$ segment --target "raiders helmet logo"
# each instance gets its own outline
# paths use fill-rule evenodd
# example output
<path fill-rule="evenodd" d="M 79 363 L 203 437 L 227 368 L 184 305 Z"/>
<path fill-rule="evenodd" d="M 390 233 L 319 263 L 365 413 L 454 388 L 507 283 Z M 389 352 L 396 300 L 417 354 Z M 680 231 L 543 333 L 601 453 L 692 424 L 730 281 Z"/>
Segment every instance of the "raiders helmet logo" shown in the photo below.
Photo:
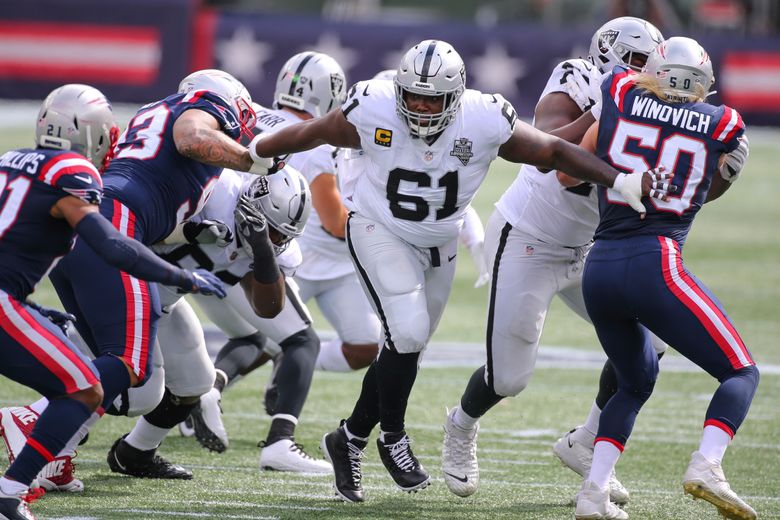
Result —
<path fill-rule="evenodd" d="M 470 159 L 474 155 L 472 151 L 472 142 L 466 138 L 459 138 L 454 141 L 454 145 L 453 149 L 450 153 L 450 155 L 458 158 L 465 167 L 469 163 Z"/>
<path fill-rule="evenodd" d="M 342 76 L 338 74 L 330 74 L 330 80 L 331 90 L 334 98 L 338 98 L 344 88 L 344 80 Z"/>
<path fill-rule="evenodd" d="M 619 31 L 615 30 L 605 30 L 599 35 L 598 44 L 599 49 L 601 53 L 606 53 L 609 51 L 619 35 Z"/>

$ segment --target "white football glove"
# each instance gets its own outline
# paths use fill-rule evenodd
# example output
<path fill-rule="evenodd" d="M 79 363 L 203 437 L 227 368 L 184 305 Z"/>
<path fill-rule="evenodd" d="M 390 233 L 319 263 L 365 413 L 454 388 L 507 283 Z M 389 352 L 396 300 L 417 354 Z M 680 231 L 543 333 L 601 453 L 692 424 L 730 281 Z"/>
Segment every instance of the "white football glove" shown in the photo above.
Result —
<path fill-rule="evenodd" d="M 478 277 L 474 285 L 474 288 L 478 288 L 484 286 L 490 279 L 490 274 L 487 265 L 484 253 L 484 242 L 480 242 L 469 247 L 469 251 L 473 262 L 478 272 Z"/>
<path fill-rule="evenodd" d="M 671 184 L 673 173 L 666 173 L 663 165 L 644 172 L 629 174 L 620 173 L 615 179 L 612 189 L 617 191 L 630 206 L 644 218 L 646 209 L 641 201 L 642 195 L 642 180 L 646 172 L 651 178 L 651 188 L 648 195 L 650 197 L 662 199 L 670 193 L 675 191 L 676 187 Z"/>
<path fill-rule="evenodd" d="M 584 113 L 600 100 L 600 89 L 599 87 L 601 76 L 596 68 L 587 71 L 587 78 L 579 68 L 573 67 L 570 73 L 566 75 L 566 82 L 564 85 L 564 89 L 569 96 L 580 108 Z M 596 71 L 594 76 L 593 70 Z"/>
<path fill-rule="evenodd" d="M 225 247 L 233 242 L 233 234 L 229 227 L 221 221 L 217 220 L 210 220 L 206 219 L 199 222 L 185 222 L 183 225 L 183 232 L 184 236 L 189 243 L 200 244 L 215 244 L 219 247 Z"/>
<path fill-rule="evenodd" d="M 253 161 L 253 165 L 250 167 L 249 172 L 258 175 L 268 175 L 275 165 L 275 162 L 273 158 L 268 158 L 259 156 L 256 151 L 256 144 L 262 139 L 268 135 L 261 133 L 254 137 L 248 146 L 249 154 Z"/>
<path fill-rule="evenodd" d="M 745 165 L 749 156 L 749 142 L 746 134 L 739 138 L 739 146 L 734 150 L 726 155 L 724 163 L 720 169 L 720 173 L 723 178 L 730 183 L 732 183 L 737 179 Z"/>

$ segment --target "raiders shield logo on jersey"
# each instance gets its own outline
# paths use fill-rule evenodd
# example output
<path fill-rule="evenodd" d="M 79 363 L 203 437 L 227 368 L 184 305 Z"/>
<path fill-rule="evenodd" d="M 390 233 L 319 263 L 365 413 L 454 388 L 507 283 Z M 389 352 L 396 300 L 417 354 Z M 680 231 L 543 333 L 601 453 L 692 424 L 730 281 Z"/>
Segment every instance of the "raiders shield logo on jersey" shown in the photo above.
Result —
<path fill-rule="evenodd" d="M 465 167 L 469 163 L 470 159 L 474 155 L 472 151 L 472 142 L 466 138 L 460 138 L 455 140 L 453 149 L 450 153 L 450 155 L 458 158 Z"/>

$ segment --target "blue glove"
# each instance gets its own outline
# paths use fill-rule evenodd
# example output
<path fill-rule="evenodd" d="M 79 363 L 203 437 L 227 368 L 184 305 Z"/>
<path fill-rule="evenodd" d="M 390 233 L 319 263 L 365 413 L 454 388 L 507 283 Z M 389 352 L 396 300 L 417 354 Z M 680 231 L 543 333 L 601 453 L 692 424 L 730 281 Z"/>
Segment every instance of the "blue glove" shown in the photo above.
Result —
<path fill-rule="evenodd" d="M 31 301 L 25 301 L 27 306 L 33 309 L 59 327 L 67 337 L 67 330 L 70 323 L 76 323 L 76 317 L 69 313 L 43 307 Z"/>
<path fill-rule="evenodd" d="M 184 291 L 207 295 L 214 295 L 221 299 L 226 296 L 226 292 L 222 283 L 217 276 L 210 272 L 203 269 L 197 269 L 197 270 L 190 272 L 191 278 L 191 288 Z"/>

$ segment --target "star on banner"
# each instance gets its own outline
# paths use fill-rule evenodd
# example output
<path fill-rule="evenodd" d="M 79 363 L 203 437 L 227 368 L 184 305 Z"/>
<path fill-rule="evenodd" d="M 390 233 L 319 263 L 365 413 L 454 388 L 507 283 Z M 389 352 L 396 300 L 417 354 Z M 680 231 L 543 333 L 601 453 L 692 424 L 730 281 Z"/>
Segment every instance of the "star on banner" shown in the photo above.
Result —
<path fill-rule="evenodd" d="M 490 42 L 487 47 L 484 54 L 471 58 L 466 70 L 467 84 L 472 77 L 474 81 L 474 87 L 486 93 L 498 93 L 506 97 L 510 98 L 519 94 L 516 81 L 526 75 L 526 65 L 522 59 L 511 57 L 504 46 L 495 42 Z"/>
<path fill-rule="evenodd" d="M 216 46 L 216 56 L 220 67 L 242 81 L 249 83 L 255 83 L 261 80 L 263 76 L 263 64 L 272 57 L 272 46 L 256 39 L 253 30 L 247 26 L 240 26 L 234 32 L 230 38 L 219 41 Z"/>

